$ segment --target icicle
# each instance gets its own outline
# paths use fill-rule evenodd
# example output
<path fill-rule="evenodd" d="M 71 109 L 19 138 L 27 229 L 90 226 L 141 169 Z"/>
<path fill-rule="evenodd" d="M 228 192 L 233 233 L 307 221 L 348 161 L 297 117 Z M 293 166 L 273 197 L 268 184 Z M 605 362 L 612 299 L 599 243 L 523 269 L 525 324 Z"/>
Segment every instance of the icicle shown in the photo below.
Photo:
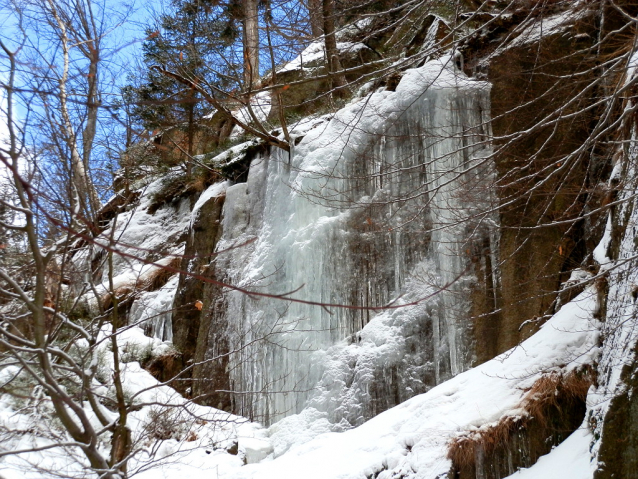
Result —
<path fill-rule="evenodd" d="M 473 81 L 456 71 L 451 57 L 408 71 L 395 92 L 381 92 L 343 109 L 332 120 L 314 125 L 296 148 L 290 166 L 287 153 L 274 148 L 269 157 L 254 159 L 247 184 L 228 187 L 219 252 L 256 238 L 251 245 L 217 255 L 217 271 L 226 271 L 226 281 L 258 291 L 281 295 L 299 289 L 291 297 L 330 304 L 381 306 L 400 296 L 403 302 L 444 289 L 429 302 L 412 311 L 397 310 L 384 316 L 396 321 L 429 323 L 432 336 L 428 355 L 433 357 L 436 382 L 467 369 L 465 324 L 468 308 L 468 240 L 490 201 L 484 188 L 489 179 L 489 169 L 481 163 L 489 154 L 487 132 L 489 84 Z M 377 314 L 373 311 L 311 306 L 274 299 L 257 299 L 235 292 L 226 292 L 227 314 L 232 354 L 228 371 L 237 394 L 238 412 L 268 423 L 300 411 L 323 378 L 331 347 L 348 338 L 353 338 Z M 339 389 L 360 385 L 368 398 L 373 392 L 368 389 L 371 373 L 352 378 L 353 384 L 330 386 Z M 390 380 L 386 391 L 397 390 L 404 373 L 395 367 L 382 373 Z M 432 366 L 406 364 L 422 374 Z"/>

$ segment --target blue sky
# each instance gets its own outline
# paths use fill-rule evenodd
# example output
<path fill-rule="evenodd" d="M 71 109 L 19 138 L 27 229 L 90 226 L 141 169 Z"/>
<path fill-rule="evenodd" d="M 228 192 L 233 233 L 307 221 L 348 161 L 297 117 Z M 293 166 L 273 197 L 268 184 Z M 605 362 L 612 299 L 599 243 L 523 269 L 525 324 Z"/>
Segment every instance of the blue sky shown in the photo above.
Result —
<path fill-rule="evenodd" d="M 135 0 L 134 4 L 118 0 L 93 1 L 95 18 L 109 27 L 105 31 L 102 55 L 103 62 L 100 76 L 101 88 L 105 93 L 102 100 L 105 105 L 111 104 L 117 99 L 120 87 L 126 84 L 129 72 L 141 57 L 141 46 L 145 36 L 144 29 L 154 12 L 162 9 L 162 2 L 158 0 Z M 9 48 L 15 49 L 23 39 L 27 47 L 20 53 L 16 86 L 30 88 L 32 84 L 29 80 L 42 73 L 42 65 L 47 65 L 51 59 L 57 59 L 57 67 L 56 74 L 60 72 L 60 52 L 55 50 L 55 44 L 46 37 L 47 27 L 33 21 L 24 21 L 25 40 L 18 23 L 19 15 L 13 0 L 0 0 L 0 38 Z M 31 144 L 30 138 L 37 139 L 39 128 L 33 120 L 44 111 L 41 106 L 41 100 L 29 92 L 17 94 L 14 102 L 15 114 L 14 120 L 19 124 L 24 124 L 26 118 L 30 118 L 31 128 L 28 133 L 27 143 Z M 0 88 L 0 144 L 6 144 L 8 133 L 6 113 L 6 92 Z M 8 81 L 8 62 L 6 54 L 0 50 L 0 85 Z M 109 130 L 103 130 L 99 135 L 108 140 Z M 25 9 L 27 16 L 31 17 L 38 11 Z M 80 62 L 80 56 L 76 54 L 76 59 L 81 67 L 87 62 Z M 24 103 L 30 99 L 34 101 L 28 105 Z M 43 52 L 39 58 L 35 52 Z M 80 75 L 85 70 L 79 68 Z M 72 87 L 69 92 L 73 98 Z M 55 62 L 50 68 L 56 68 Z"/>

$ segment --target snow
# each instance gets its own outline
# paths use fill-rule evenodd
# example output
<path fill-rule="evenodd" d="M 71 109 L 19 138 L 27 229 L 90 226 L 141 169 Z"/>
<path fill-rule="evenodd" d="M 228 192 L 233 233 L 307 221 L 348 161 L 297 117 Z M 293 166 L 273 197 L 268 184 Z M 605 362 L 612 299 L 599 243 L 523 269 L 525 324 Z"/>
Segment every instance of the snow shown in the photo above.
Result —
<path fill-rule="evenodd" d="M 269 116 L 272 105 L 271 100 L 271 95 L 269 91 L 264 92 L 260 92 L 250 97 L 250 106 L 258 121 L 261 123 L 265 122 Z M 250 124 L 256 122 L 250 113 L 248 106 L 239 109 L 239 110 L 234 113 L 234 117 L 245 123 Z M 237 134 L 239 134 L 239 130 L 236 130 Z"/>
<path fill-rule="evenodd" d="M 122 382 L 126 394 L 137 407 L 129 413 L 127 423 L 132 431 L 132 439 L 138 452 L 129 463 L 129 473 L 140 473 L 137 477 L 147 478 L 168 477 L 183 478 L 184 472 L 193 472 L 195 477 L 210 477 L 211 472 L 223 474 L 227 470 L 234 471 L 243 465 L 243 457 L 230 455 L 225 451 L 236 442 L 253 443 L 254 455 L 263 452 L 269 446 L 265 440 L 266 432 L 262 427 L 243 418 L 212 408 L 191 403 L 183 398 L 173 388 L 161 384 L 135 361 L 136 355 L 150 354 L 155 355 L 163 354 L 171 346 L 157 339 L 145 336 L 140 328 L 130 327 L 118 331 L 118 346 L 121 358 L 130 361 L 122 364 Z M 0 428 L 15 429 L 23 432 L 0 444 L 0 452 L 10 449 L 17 450 L 44 446 L 66 440 L 62 430 L 49 422 L 52 408 L 45 396 L 40 403 L 34 402 L 26 407 L 16 403 L 12 396 L 3 392 L 0 396 Z M 57 448 L 43 451 L 0 457 L 0 470 L 4 479 L 57 477 L 61 474 L 71 477 L 85 477 L 85 458 L 76 450 Z M 107 326 L 100 334 L 101 352 L 101 368 L 111 371 L 113 367 L 108 338 L 110 332 Z M 0 384 L 4 386 L 7 381 L 18 373 L 18 367 L 0 368 Z M 113 386 L 110 382 L 112 371 L 103 375 L 110 381 L 102 386 L 105 396 L 112 394 Z M 98 446 L 103 454 L 107 454 L 110 443 L 107 433 Z M 102 429 L 91 409 L 85 405 L 85 410 L 95 428 Z M 171 435 L 160 440 L 155 435 L 158 430 Z M 115 415 L 105 409 L 107 417 Z"/>
<path fill-rule="evenodd" d="M 113 255 L 115 276 L 129 274 L 131 278 L 137 276 L 146 258 L 156 258 L 158 254 L 166 258 L 170 255 L 180 255 L 183 251 L 183 243 L 178 241 L 190 224 L 191 212 L 190 199 L 183 199 L 175 204 L 160 208 L 153 214 L 147 213 L 154 194 L 161 190 L 163 185 L 171 181 L 182 172 L 176 168 L 161 178 L 154 180 L 143 190 L 139 203 L 129 210 L 119 214 L 117 218 L 116 230 L 114 236 L 117 251 L 121 253 Z M 111 231 L 106 229 L 96 240 L 96 244 L 108 244 Z M 81 254 L 75 256 L 74 261 L 81 263 L 90 259 L 86 257 L 88 250 L 83 250 Z M 104 284 L 108 284 L 108 268 L 104 268 L 102 280 Z M 94 257 L 100 249 L 96 248 L 91 253 Z"/>
<path fill-rule="evenodd" d="M 595 252 L 597 261 L 601 264 L 599 275 L 605 275 L 608 284 L 607 307 L 604 316 L 606 320 L 603 327 L 604 340 L 598 369 L 599 385 L 591 398 L 590 410 L 596 426 L 596 438 L 603 437 L 604 420 L 613 398 L 626 392 L 627 387 L 622 377 L 624 368 L 631 365 L 636 358 L 635 353 L 638 342 L 638 329 L 635 324 L 638 313 L 638 305 L 635 296 L 638 286 L 638 249 L 636 245 L 636 237 L 638 233 L 638 212 L 635 207 L 635 196 L 638 191 L 636 163 L 638 156 L 638 145 L 636 136 L 633 131 L 627 154 L 622 156 L 623 162 L 615 165 L 609 187 L 614 188 L 614 183 L 620 179 L 622 186 L 619 190 L 618 200 L 623 201 L 608 218 L 604 237 Z M 612 227 L 616 233 L 615 248 L 617 252 L 613 259 L 610 250 Z M 593 450 L 597 452 L 601 442 L 596 440 Z"/>
<path fill-rule="evenodd" d="M 594 252 L 594 257 L 600 265 L 599 275 L 606 281 L 608 288 L 606 302 L 606 311 L 602 312 L 606 319 L 602 329 L 603 341 L 602 352 L 598 367 L 598 387 L 589 397 L 588 413 L 595 425 L 595 440 L 592 449 L 596 455 L 601 445 L 600 438 L 604 438 L 604 424 L 612 400 L 619 395 L 629 393 L 622 377 L 624 369 L 636 360 L 635 352 L 638 341 L 638 329 L 635 324 L 638 313 L 638 305 L 635 294 L 638 289 L 638 250 L 636 239 L 638 232 L 638 211 L 635 207 L 635 198 L 638 191 L 636 160 L 638 156 L 638 138 L 633 127 L 625 149 L 618 151 L 608 185 L 609 190 L 617 190 L 619 204 L 608 215 L 604 236 Z M 636 61 L 638 53 L 633 53 L 628 62 L 625 84 L 636 80 Z M 633 104 L 629 103 L 624 108 L 633 108 Z M 612 231 L 615 235 L 612 249 Z"/>
<path fill-rule="evenodd" d="M 517 347 L 478 367 L 465 372 L 423 394 L 377 416 L 360 427 L 341 433 L 324 433 L 305 443 L 292 446 L 286 453 L 274 460 L 243 468 L 232 477 L 247 479 L 265 479 L 285 477 L 359 479 L 380 471 L 378 478 L 387 479 L 407 472 L 407 477 L 430 478 L 445 477 L 451 465 L 446 457 L 448 441 L 462 432 L 488 426 L 507 416 L 514 416 L 521 413 L 520 406 L 525 389 L 543 374 L 553 371 L 566 372 L 592 363 L 597 356 L 598 328 L 592 314 L 597 306 L 594 291 L 590 288 L 566 305 L 543 326 L 540 331 Z M 566 456 L 582 463 L 588 461 L 587 448 L 582 447 L 587 437 L 579 437 L 577 433 L 558 454 L 578 444 L 578 452 Z M 566 477 L 585 479 L 591 476 L 570 474 Z"/>
<path fill-rule="evenodd" d="M 161 187 L 160 181 L 151 182 L 137 207 L 120 215 L 116 233 L 122 252 L 143 257 L 162 256 L 156 263 L 165 264 L 183 251 L 180 238 L 191 228 L 205 202 L 226 194 L 220 251 L 253 239 L 253 244 L 217 255 L 216 268 L 228 275 L 221 280 L 256 290 L 281 294 L 303 286 L 294 297 L 350 305 L 349 291 L 370 293 L 370 304 L 415 305 L 387 311 L 345 312 L 265 300 L 256 302 L 244 295 L 229 294 L 230 341 L 239 354 L 231 359 L 231 375 L 246 402 L 243 412 L 274 422 L 267 430 L 245 418 L 191 403 L 144 371 L 138 362 L 143 354 L 158 356 L 171 351 L 170 311 L 179 278 L 175 275 L 158 291 L 139 293 L 131 309 L 132 324 L 146 327 L 152 338 L 135 326 L 119 331 L 118 346 L 125 361 L 122 374 L 127 392 L 140 406 L 128 419 L 141 452 L 131 463 L 131 470 L 140 472 L 138 477 L 262 479 L 296 477 L 330 479 L 440 478 L 448 474 L 447 446 L 454 437 L 494 425 L 503 418 L 521 415 L 525 390 L 545 373 L 565 373 L 595 363 L 599 356 L 598 294 L 593 285 L 560 309 L 532 338 L 498 357 L 471 370 L 463 323 L 472 276 L 464 274 L 468 260 L 464 252 L 474 238 L 492 237 L 497 220 L 486 213 L 492 200 L 484 191 L 490 180 L 489 84 L 470 80 L 457 70 L 450 56 L 406 72 L 395 92 L 380 91 L 367 94 L 334 115 L 305 119 L 290 131 L 304 138 L 289 155 L 279 150 L 253 160 L 247 183 L 220 182 L 208 188 L 191 207 L 189 200 L 147 214 L 152 194 Z M 638 278 L 633 261 L 636 217 L 630 217 L 621 247 L 621 273 L 610 281 L 610 302 L 602 365 L 610 371 L 605 384 L 589 395 L 589 408 L 602 415 L 610 397 L 622 391 L 618 367 L 629 362 L 637 334 L 628 318 L 635 318 L 635 306 L 629 300 Z M 509 477 L 518 479 L 561 478 L 589 479 L 592 475 L 590 447 L 594 437 L 585 425 L 532 467 Z M 0 449 L 48 444 L 55 439 L 38 429 L 38 418 L 46 412 L 46 406 L 19 409 L 6 394 L 0 395 L 0 425 L 28 431 Z M 0 459 L 3 477 L 43 477 L 28 467 L 36 462 L 59 472 L 81 475 L 79 465 L 50 451 Z M 364 278 L 351 255 L 359 249 L 363 235 L 353 238 L 351 226 L 383 225 L 384 264 Z M 123 258 L 116 260 L 116 288 L 134 284 L 159 266 Z M 371 387 L 395 387 L 404 402 L 368 420 Z M 298 70 L 325 57 L 321 42 L 314 43 L 280 71 Z M 529 27 L 528 37 L 562 31 L 570 18 L 562 13 Z M 381 179 L 381 167 L 397 171 L 385 185 L 358 185 L 343 179 L 354 172 Z M 612 225 L 611 218 L 594 257 L 606 272 L 615 266 L 608 256 Z M 260 119 L 266 119 L 271 105 L 268 95 L 259 94 L 251 100 Z M 212 159 L 219 164 L 239 158 L 252 142 L 246 142 Z M 427 246 L 405 252 L 404 234 L 427 236 Z M 167 439 L 156 440 L 151 433 L 163 421 L 178 424 Z M 422 191 L 423 202 L 397 206 L 391 200 Z M 585 284 L 591 275 L 578 269 L 567 282 Z M 0 369 L 0 385 L 17 372 L 16 367 Z M 367 46 L 343 41 L 340 50 L 355 52 Z M 425 179 L 401 175 L 422 165 Z M 423 355 L 410 357 L 410 341 L 419 343 Z M 112 364 L 103 332 L 102 338 L 107 371 Z M 381 203 L 386 209 L 376 216 L 368 212 Z M 99 387 L 112 394 L 113 386 L 107 381 Z M 225 452 L 237 442 L 239 455 Z M 162 469 L 147 469 L 149 459 Z M 363 162 L 368 171 L 352 170 Z M 249 122 L 245 109 L 237 114 Z M 400 370 L 399 380 L 388 372 Z M 354 201 L 342 192 L 355 192 Z"/>
<path fill-rule="evenodd" d="M 541 38 L 567 31 L 572 27 L 574 23 L 586 15 L 587 12 L 585 8 L 571 8 L 561 12 L 547 16 L 542 16 L 530 19 L 519 27 L 521 31 L 520 35 L 509 43 L 507 48 L 536 44 Z"/>
<path fill-rule="evenodd" d="M 199 211 L 210 199 L 218 197 L 224 195 L 228 186 L 230 186 L 230 182 L 226 181 L 222 181 L 214 184 L 208 187 L 200 196 L 194 206 L 191 212 L 191 229 L 198 215 Z"/>
<path fill-rule="evenodd" d="M 139 293 L 132 305 L 128 316 L 130 324 L 142 327 L 148 335 L 165 341 L 172 341 L 172 322 L 171 324 L 173 302 L 178 286 L 179 277 L 176 273 L 166 284 L 156 291 Z"/>
<path fill-rule="evenodd" d="M 253 464 L 258 463 L 272 454 L 274 450 L 272 445 L 268 440 L 256 438 L 244 438 L 239 440 L 239 449 L 245 453 L 245 459 L 247 464 Z"/>
<path fill-rule="evenodd" d="M 583 479 L 592 479 L 596 464 L 592 462 L 589 450 L 594 437 L 587 427 L 583 425 L 547 455 L 540 457 L 536 464 L 529 468 L 520 470 L 506 479 L 564 479 L 568 478 Z"/>
<path fill-rule="evenodd" d="M 611 216 L 608 216 L 604 233 L 603 237 L 596 247 L 593 252 L 593 257 L 596 262 L 600 265 L 607 267 L 611 266 L 611 261 L 608 256 L 608 251 L 611 240 L 612 228 L 612 221 Z"/>
<path fill-rule="evenodd" d="M 573 1 L 571 7 L 563 11 L 549 15 L 531 16 L 515 28 L 508 36 L 507 41 L 500 41 L 498 47 L 491 53 L 481 60 L 482 65 L 488 66 L 491 61 L 513 48 L 524 48 L 535 47 L 541 39 L 557 35 L 571 35 L 575 23 L 581 20 L 591 13 L 588 6 L 583 4 L 581 0 Z"/>
<path fill-rule="evenodd" d="M 175 257 L 183 253 L 183 246 L 172 255 L 160 259 L 150 264 L 145 264 L 140 261 L 130 262 L 130 268 L 125 270 L 120 274 L 113 277 L 112 282 L 114 291 L 129 287 L 134 290 L 136 284 L 144 282 L 146 278 L 151 277 L 159 271 L 161 271 L 172 263 Z M 103 295 L 110 292 L 110 281 L 106 280 L 101 284 L 96 286 L 96 290 L 98 294 Z M 93 295 L 92 291 L 89 295 Z"/>
<path fill-rule="evenodd" d="M 312 479 L 362 479 L 377 472 L 380 479 L 401 476 L 424 479 L 445 477 L 451 465 L 445 454 L 450 440 L 466 431 L 490 426 L 504 417 L 522 414 L 520 407 L 525 392 L 543 373 L 571 371 L 593 363 L 597 357 L 598 325 L 593 315 L 597 307 L 595 291 L 590 287 L 556 313 L 536 334 L 515 348 L 379 415 L 361 426 L 341 433 L 327 432 L 319 426 L 312 438 L 308 439 L 307 426 L 323 416 L 309 410 L 307 418 L 293 416 L 270 427 L 271 440 L 259 425 L 214 409 L 190 404 L 189 412 L 206 421 L 186 423 L 182 431 L 175 429 L 175 437 L 156 443 L 146 438 L 142 451 L 155 451 L 151 457 L 161 469 L 142 470 L 137 477 L 148 479 L 159 477 L 181 479 L 187 474 L 191 479 L 214 477 L 222 479 L 274 479 L 293 477 Z M 142 407 L 131 414 L 130 422 L 135 438 L 148 437 L 149 431 L 163 416 L 152 413 L 154 404 L 187 404 L 171 387 L 161 385 L 135 362 L 127 362 L 123 369 L 123 383 Z M 592 437 L 585 425 L 530 469 L 515 474 L 512 478 L 520 479 L 564 477 L 587 479 L 591 477 L 589 447 Z M 0 424 L 17 427 L 31 424 L 31 415 L 13 409 L 7 395 L 0 397 Z M 0 466 L 5 479 L 45 477 L 40 472 L 24 471 L 24 463 L 17 457 L 0 458 Z M 143 336 L 138 327 L 121 332 L 119 343 L 121 348 L 136 344 L 141 347 L 162 348 L 161 341 Z M 65 463 L 65 456 L 46 451 L 32 454 L 25 459 L 62 470 L 75 467 Z M 36 442 L 44 445 L 47 440 L 28 433 L 19 438 L 21 447 Z M 271 450 L 281 450 L 282 433 L 285 429 L 288 443 L 286 452 L 273 460 Z M 142 453 L 131 464 L 132 471 L 142 468 L 148 458 Z M 235 442 L 239 443 L 239 455 L 235 456 L 225 452 Z M 16 370 L 5 369 L 0 372 L 0 381 Z"/>
<path fill-rule="evenodd" d="M 258 144 L 258 140 L 252 140 L 243 142 L 233 146 L 227 150 L 219 154 L 211 159 L 210 162 L 213 166 L 221 166 L 240 160 L 243 156 L 247 149 Z M 222 188 L 221 184 L 218 188 Z M 222 194 L 221 190 L 218 194 Z M 226 183 L 226 188 L 228 185 Z M 213 184 L 211 188 L 214 186 Z M 213 192 L 211 191 L 209 194 Z"/>
<path fill-rule="evenodd" d="M 280 73 L 297 70 L 309 70 L 306 66 L 310 64 L 314 67 L 324 62 L 325 56 L 325 48 L 323 38 L 313 42 L 307 47 L 295 58 L 278 69 L 277 72 Z M 339 41 L 336 48 L 343 54 L 355 53 L 365 49 L 370 49 L 362 43 L 357 42 Z"/>
<path fill-rule="evenodd" d="M 298 414 L 288 416 L 275 423 L 268 429 L 271 442 L 273 446 L 274 457 L 280 456 L 289 450 L 293 445 L 305 443 L 313 439 L 321 434 L 334 431 L 334 426 L 327 418 L 327 413 L 319 411 L 311 407 L 307 407 Z"/>

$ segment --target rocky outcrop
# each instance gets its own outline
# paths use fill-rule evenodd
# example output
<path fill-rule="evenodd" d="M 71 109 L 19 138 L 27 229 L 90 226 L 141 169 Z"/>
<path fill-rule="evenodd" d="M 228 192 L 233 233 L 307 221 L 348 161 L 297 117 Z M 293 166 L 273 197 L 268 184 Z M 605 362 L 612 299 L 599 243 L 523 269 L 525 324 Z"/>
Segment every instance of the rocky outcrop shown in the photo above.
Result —
<path fill-rule="evenodd" d="M 599 467 L 593 478 L 598 479 L 614 479 L 618 478 L 632 479 L 638 477 L 638 361 L 636 357 L 636 351 L 634 348 L 632 357 L 622 369 L 620 380 L 624 386 L 624 390 L 612 398 L 601 425 L 600 448 L 598 454 Z"/>
<path fill-rule="evenodd" d="M 181 354 L 182 368 L 187 372 L 179 377 L 184 391 L 190 388 L 190 395 L 197 398 L 199 402 L 227 410 L 231 407 L 228 394 L 229 386 L 226 368 L 228 360 L 228 343 L 224 336 L 224 324 L 219 324 L 220 312 L 218 302 L 220 286 L 215 282 L 217 276 L 214 263 L 215 249 L 222 232 L 221 219 L 225 197 L 225 184 L 212 186 L 213 191 L 208 191 L 197 201 L 193 212 L 181 266 L 181 270 L 190 274 L 181 274 L 173 305 L 172 321 L 173 343 Z M 212 357 L 204 357 L 209 348 L 209 342 L 215 349 Z"/>
<path fill-rule="evenodd" d="M 453 461 L 449 479 L 501 479 L 514 473 L 521 468 L 529 468 L 543 455 L 547 454 L 556 446 L 562 442 L 582 424 L 586 411 L 586 399 L 587 393 L 594 379 L 590 367 L 565 375 L 553 373 L 539 378 L 527 392 L 523 401 L 520 414 L 514 417 L 506 416 L 496 424 L 454 439 L 450 445 L 448 457 Z"/>
<path fill-rule="evenodd" d="M 596 61 L 596 54 L 591 48 L 599 34 L 596 11 L 557 13 L 555 8 L 520 10 L 513 14 L 519 22 L 506 26 L 494 25 L 481 35 L 492 39 L 480 50 L 468 50 L 467 69 L 487 76 L 492 85 L 492 124 L 498 173 L 497 185 L 500 202 L 499 284 L 496 290 L 488 290 L 487 299 L 476 303 L 476 320 L 477 358 L 480 363 L 514 346 L 530 334 L 555 311 L 557 292 L 561 283 L 567 280 L 572 269 L 591 261 L 591 254 L 604 222 L 602 215 L 591 217 L 586 228 L 581 215 L 598 207 L 599 198 L 591 194 L 595 185 L 607 178 L 610 170 L 610 156 L 600 153 L 599 164 L 592 168 L 590 148 L 584 148 L 593 127 L 596 110 L 586 108 L 596 91 L 578 97 L 577 93 L 588 89 L 596 74 L 592 67 Z M 487 280 L 486 267 L 481 267 L 481 273 Z M 481 308 L 497 305 L 492 311 Z M 544 24 L 545 32 L 539 35 Z"/>

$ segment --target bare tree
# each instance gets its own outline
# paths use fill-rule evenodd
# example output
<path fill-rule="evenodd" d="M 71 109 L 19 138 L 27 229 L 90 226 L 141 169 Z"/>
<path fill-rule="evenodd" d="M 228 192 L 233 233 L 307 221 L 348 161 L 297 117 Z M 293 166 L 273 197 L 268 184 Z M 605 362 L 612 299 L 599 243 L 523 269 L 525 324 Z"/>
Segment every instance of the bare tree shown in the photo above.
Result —
<path fill-rule="evenodd" d="M 117 298 L 113 297 L 114 306 L 93 318 L 70 319 L 80 305 L 79 297 L 97 291 L 87 271 L 70 271 L 69 248 L 79 237 L 90 238 L 93 231 L 85 228 L 100 210 L 99 196 L 91 178 L 91 161 L 97 129 L 101 90 L 99 83 L 101 45 L 107 26 L 93 15 L 93 9 L 106 7 L 89 2 L 66 4 L 47 1 L 30 5 L 25 11 L 16 4 L 9 5 L 17 22 L 15 29 L 18 42 L 0 39 L 8 76 L 2 87 L 5 93 L 2 111 L 9 139 L 0 146 L 0 160 L 10 179 L 10 194 L 2 197 L 2 205 L 13 213 L 10 222 L 3 222 L 1 227 L 17 234 L 16 245 L 27 260 L 22 262 L 4 262 L 0 268 L 0 294 L 2 305 L 0 332 L 0 367 L 7 373 L 1 390 L 10 391 L 16 382 L 25 381 L 31 385 L 22 392 L 28 395 L 42 393 L 50 403 L 63 428 L 65 438 L 24 450 L 0 450 L 0 457 L 56 448 L 79 451 L 95 474 L 103 478 L 126 477 L 127 463 L 134 453 L 126 417 L 132 405 L 123 389 L 117 335 Z M 100 363 L 98 356 L 105 339 L 110 342 L 115 411 L 105 406 L 105 397 L 96 380 Z M 35 182 L 28 171 L 38 171 L 38 162 L 60 162 L 55 171 L 68 173 L 59 183 Z M 26 19 L 36 22 L 33 28 L 51 29 L 50 43 L 40 51 L 28 41 Z M 18 83 L 24 68 L 37 70 L 37 60 L 43 60 L 46 67 L 33 84 L 36 90 L 25 88 Z M 84 90 L 78 91 L 78 77 L 71 83 L 72 67 L 80 59 L 87 59 L 87 70 L 80 75 Z M 36 147 L 49 142 L 58 157 L 38 158 Z M 80 274 L 89 280 L 78 289 L 67 287 L 69 274 Z M 20 118 L 16 112 L 17 103 L 31 108 L 41 98 L 40 111 L 28 111 L 28 116 Z M 28 143 L 32 129 L 43 125 L 47 120 L 46 127 L 40 131 L 35 148 Z M 57 231 L 53 244 L 41 235 L 45 224 Z M 71 203 L 58 202 L 55 197 L 69 198 Z M 32 123 L 32 117 L 41 115 L 39 123 Z M 111 335 L 103 329 L 111 323 Z M 113 295 L 112 273 L 109 289 Z"/>
<path fill-rule="evenodd" d="M 97 127 L 100 98 L 100 90 L 99 85 L 103 52 L 101 47 L 106 26 L 95 17 L 93 10 L 96 7 L 89 2 L 66 3 L 47 0 L 35 5 L 38 20 L 45 19 L 52 35 L 50 41 L 58 44 L 62 54 L 59 59 L 42 57 L 45 67 L 60 69 L 57 75 L 48 75 L 41 79 L 50 87 L 54 86 L 50 83 L 56 81 L 57 101 L 55 105 L 51 103 L 51 97 L 43 99 L 42 103 L 50 120 L 52 134 L 56 135 L 60 159 L 68 155 L 73 175 L 72 184 L 75 191 L 71 198 L 73 202 L 77 202 L 86 219 L 91 218 L 100 207 L 100 200 L 89 171 Z M 79 125 L 72 116 L 78 114 L 77 109 L 81 104 L 84 111 L 79 114 L 82 121 Z M 81 103 L 73 92 L 80 88 L 84 93 Z M 76 65 L 79 59 L 87 63 L 78 70 Z"/>
<path fill-rule="evenodd" d="M 246 90 L 250 91 L 260 75 L 259 64 L 260 43 L 259 34 L 258 0 L 245 0 L 242 2 L 243 8 L 243 16 L 242 20 L 243 28 L 244 73 L 244 81 Z"/>
<path fill-rule="evenodd" d="M 307 3 L 306 8 L 309 14 L 309 21 L 311 29 L 312 36 L 316 38 L 320 37 L 324 31 L 322 9 L 322 2 L 319 0 L 308 0 Z"/>
<path fill-rule="evenodd" d="M 335 31 L 336 17 L 335 4 L 334 0 L 323 0 L 322 4 L 323 22 L 323 26 L 325 49 L 326 61 L 328 68 L 328 73 L 331 78 L 332 89 L 340 96 L 345 93 L 343 90 L 347 83 L 343 73 L 336 42 Z"/>

